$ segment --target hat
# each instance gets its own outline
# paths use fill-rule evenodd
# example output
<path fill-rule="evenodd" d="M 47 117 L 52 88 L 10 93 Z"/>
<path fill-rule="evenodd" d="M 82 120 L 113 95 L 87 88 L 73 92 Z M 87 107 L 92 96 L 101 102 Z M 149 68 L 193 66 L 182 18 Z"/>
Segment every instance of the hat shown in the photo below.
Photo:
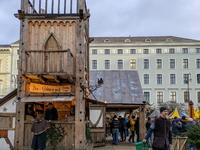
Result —
<path fill-rule="evenodd" d="M 180 118 L 176 118 L 175 121 L 177 123 L 181 121 L 181 119 Z"/>
<path fill-rule="evenodd" d="M 167 109 L 166 107 L 161 107 L 160 109 L 160 113 L 164 111 L 164 110 L 168 110 Z"/>
<path fill-rule="evenodd" d="M 184 116 L 182 116 L 182 119 L 185 120 L 187 118 Z"/>
<path fill-rule="evenodd" d="M 191 122 L 194 120 L 191 118 L 189 118 L 188 121 Z"/>

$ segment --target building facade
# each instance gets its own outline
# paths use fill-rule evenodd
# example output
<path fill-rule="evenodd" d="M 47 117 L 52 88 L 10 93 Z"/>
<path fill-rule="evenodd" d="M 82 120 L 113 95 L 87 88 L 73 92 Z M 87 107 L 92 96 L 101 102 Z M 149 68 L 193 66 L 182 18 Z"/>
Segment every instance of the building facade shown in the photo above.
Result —
<path fill-rule="evenodd" d="M 183 103 L 187 104 L 189 100 L 193 101 L 195 105 L 193 106 L 197 107 L 200 102 L 200 41 L 170 36 L 162 36 L 160 37 L 95 37 L 93 41 L 90 45 L 90 70 L 136 70 L 138 71 L 145 99 L 151 104 L 156 104 L 169 101 L 175 101 L 178 103 Z M 189 86 L 189 95 L 188 92 L 188 84 Z"/>
<path fill-rule="evenodd" d="M 12 51 L 11 58 L 11 75 L 10 90 L 12 91 L 17 88 L 18 76 L 19 59 L 19 41 L 17 41 L 13 43 L 12 42 L 10 46 Z"/>
<path fill-rule="evenodd" d="M 11 67 L 11 50 L 10 45 L 0 45 L 0 98 L 2 98 L 10 92 L 10 83 Z"/>

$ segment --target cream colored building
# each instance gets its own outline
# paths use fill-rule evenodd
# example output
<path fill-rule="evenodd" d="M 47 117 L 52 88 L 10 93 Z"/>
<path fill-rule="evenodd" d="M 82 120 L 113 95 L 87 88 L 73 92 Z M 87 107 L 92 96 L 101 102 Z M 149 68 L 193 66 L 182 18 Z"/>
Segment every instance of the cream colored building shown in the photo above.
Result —
<path fill-rule="evenodd" d="M 15 42 L 10 45 L 11 47 L 12 52 L 11 57 L 11 75 L 10 90 L 12 91 L 17 88 L 18 74 L 19 58 L 19 41 L 17 41 Z"/>
<path fill-rule="evenodd" d="M 11 50 L 10 45 L 0 45 L 0 98 L 2 98 L 10 92 L 10 88 L 11 72 Z"/>
<path fill-rule="evenodd" d="M 186 82 L 188 78 L 188 74 L 191 79 L 189 83 L 189 100 L 193 100 L 195 108 L 200 105 L 200 41 L 170 36 L 159 36 L 157 37 L 95 37 L 93 41 L 90 45 L 90 70 L 136 70 L 138 71 L 145 99 L 152 104 L 157 104 L 161 102 L 174 101 L 188 105 L 188 86 Z"/>

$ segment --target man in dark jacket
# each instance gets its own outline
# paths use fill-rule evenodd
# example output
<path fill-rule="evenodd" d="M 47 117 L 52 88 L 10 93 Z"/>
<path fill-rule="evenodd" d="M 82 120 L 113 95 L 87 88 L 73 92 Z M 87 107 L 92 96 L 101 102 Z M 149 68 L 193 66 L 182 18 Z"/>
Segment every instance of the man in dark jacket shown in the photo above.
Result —
<path fill-rule="evenodd" d="M 121 116 L 120 123 L 121 128 L 120 132 L 122 141 L 126 141 L 126 137 L 125 132 L 126 122 L 124 118 L 122 117 Z"/>
<path fill-rule="evenodd" d="M 182 127 L 181 132 L 186 132 L 186 124 L 187 126 L 186 117 L 184 116 L 182 116 L 182 121 L 181 119 Z"/>
<path fill-rule="evenodd" d="M 115 115 L 111 124 L 112 132 L 113 139 L 113 143 L 114 145 L 118 145 L 118 138 L 120 126 L 120 122 L 117 117 L 116 115 Z"/>
<path fill-rule="evenodd" d="M 172 146 L 172 134 L 171 130 L 172 130 L 171 126 L 171 122 L 170 121 L 166 119 L 168 112 L 167 108 L 163 107 L 161 107 L 160 110 L 161 116 L 153 120 L 151 125 L 149 129 L 145 138 L 143 141 L 146 142 L 151 135 L 152 132 L 154 132 L 154 136 L 153 143 L 152 148 L 153 146 L 153 150 L 169 150 Z"/>
<path fill-rule="evenodd" d="M 174 124 L 174 136 L 180 136 L 181 130 L 182 130 L 182 126 L 181 119 L 180 118 L 176 118 Z"/>
<path fill-rule="evenodd" d="M 44 116 L 45 120 L 49 120 L 47 121 L 51 122 L 51 120 L 58 120 L 58 115 L 57 110 L 54 106 L 53 108 L 53 104 L 51 103 L 49 103 L 48 107 L 45 112 L 45 118 Z"/>

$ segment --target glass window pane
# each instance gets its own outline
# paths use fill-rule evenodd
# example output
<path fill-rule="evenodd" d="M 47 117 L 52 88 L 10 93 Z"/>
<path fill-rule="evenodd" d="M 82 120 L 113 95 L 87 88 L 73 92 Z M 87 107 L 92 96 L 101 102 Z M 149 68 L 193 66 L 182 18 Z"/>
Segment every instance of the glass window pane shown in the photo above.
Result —
<path fill-rule="evenodd" d="M 197 68 L 200 68 L 200 59 L 196 59 L 196 64 Z"/>
<path fill-rule="evenodd" d="M 130 65 L 131 69 L 135 69 L 136 67 L 136 60 L 135 59 L 131 59 L 130 61 Z"/>
<path fill-rule="evenodd" d="M 144 59 L 144 69 L 149 69 L 149 60 L 148 59 Z"/>
<path fill-rule="evenodd" d="M 118 69 L 123 69 L 123 60 L 118 60 Z"/>
<path fill-rule="evenodd" d="M 105 49 L 105 54 L 110 54 L 110 49 Z"/>
<path fill-rule="evenodd" d="M 123 54 L 123 50 L 122 49 L 118 49 L 118 54 Z"/>
<path fill-rule="evenodd" d="M 105 60 L 105 69 L 110 69 L 110 60 Z"/>
<path fill-rule="evenodd" d="M 93 49 L 92 52 L 92 54 L 97 54 L 97 50 L 95 49 Z"/>
<path fill-rule="evenodd" d="M 92 60 L 92 69 L 97 69 L 97 60 Z"/>
<path fill-rule="evenodd" d="M 162 60 L 161 59 L 157 59 L 157 69 L 162 69 Z"/>
<path fill-rule="evenodd" d="M 162 74 L 157 74 L 157 84 L 162 84 Z"/>
<path fill-rule="evenodd" d="M 144 74 L 144 84 L 149 84 L 149 74 Z"/>
<path fill-rule="evenodd" d="M 147 49 L 143 49 L 143 54 L 148 54 L 149 52 L 149 50 Z"/>
<path fill-rule="evenodd" d="M 130 52 L 130 54 L 136 54 L 136 50 L 135 49 L 131 49 Z"/>
<path fill-rule="evenodd" d="M 148 92 L 144 92 L 144 97 L 145 101 L 150 102 L 150 93 Z"/>

